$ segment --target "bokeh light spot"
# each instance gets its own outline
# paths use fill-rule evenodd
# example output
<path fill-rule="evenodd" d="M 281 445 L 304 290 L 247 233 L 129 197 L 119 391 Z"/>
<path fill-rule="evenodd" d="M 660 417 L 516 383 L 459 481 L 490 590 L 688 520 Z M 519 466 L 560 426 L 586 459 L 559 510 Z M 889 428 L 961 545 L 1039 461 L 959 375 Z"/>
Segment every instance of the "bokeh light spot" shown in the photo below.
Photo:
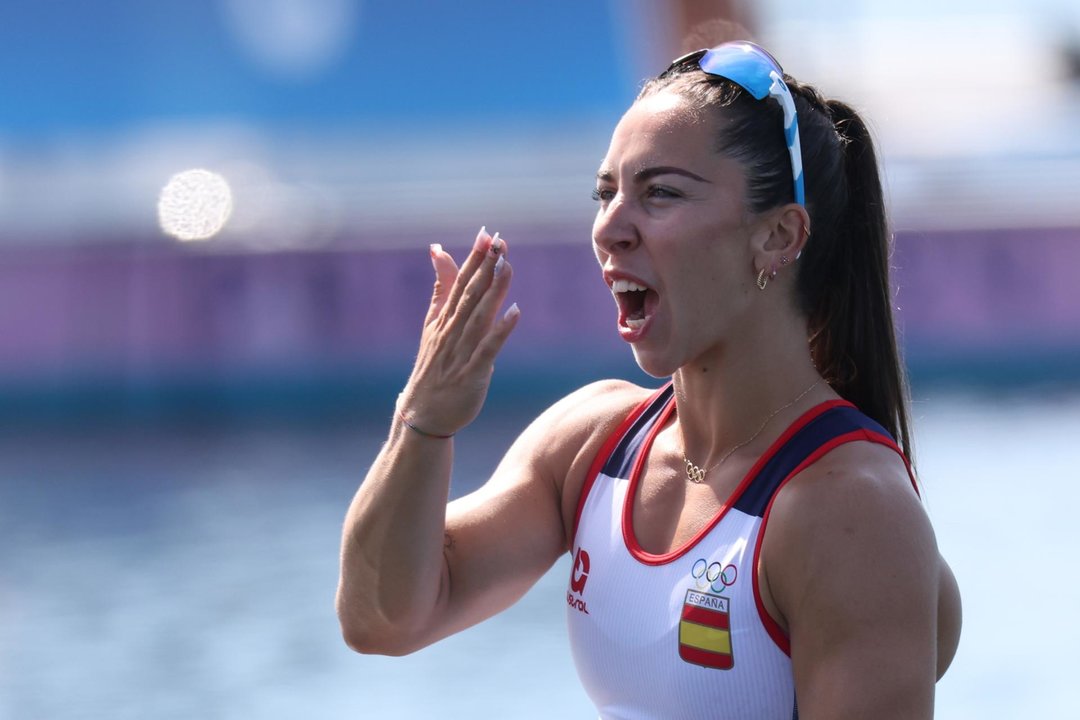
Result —
<path fill-rule="evenodd" d="M 305 81 L 319 75 L 334 66 L 350 49 L 356 29 L 360 0 L 223 0 L 226 20 L 240 48 L 263 69 L 282 79 Z"/>
<path fill-rule="evenodd" d="M 222 175 L 203 169 L 192 169 L 174 175 L 162 190 L 159 198 L 158 209 L 159 224 L 163 232 L 182 241 L 192 241 L 207 240 L 215 236 L 224 227 L 232 212 L 233 204 L 231 187 Z"/>

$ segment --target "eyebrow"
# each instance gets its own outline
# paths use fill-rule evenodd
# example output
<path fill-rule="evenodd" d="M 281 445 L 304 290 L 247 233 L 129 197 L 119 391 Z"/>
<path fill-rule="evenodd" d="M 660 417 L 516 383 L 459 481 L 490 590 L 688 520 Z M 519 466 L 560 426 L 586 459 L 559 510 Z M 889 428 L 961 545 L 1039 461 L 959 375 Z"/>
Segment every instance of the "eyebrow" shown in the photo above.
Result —
<path fill-rule="evenodd" d="M 699 182 L 712 184 L 712 182 L 698 175 L 680 167 L 672 166 L 655 166 L 641 169 L 634 173 L 634 179 L 639 182 L 648 180 L 657 176 L 671 174 L 683 176 Z M 598 180 L 611 182 L 614 178 L 613 171 L 602 169 L 596 175 Z"/>

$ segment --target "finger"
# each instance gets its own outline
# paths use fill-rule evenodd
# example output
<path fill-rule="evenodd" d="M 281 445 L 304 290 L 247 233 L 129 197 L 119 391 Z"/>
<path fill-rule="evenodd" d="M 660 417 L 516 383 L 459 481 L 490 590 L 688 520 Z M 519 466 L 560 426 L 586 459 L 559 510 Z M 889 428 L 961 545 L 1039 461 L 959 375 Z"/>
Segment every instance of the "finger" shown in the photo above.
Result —
<path fill-rule="evenodd" d="M 507 310 L 491 330 L 480 342 L 470 362 L 493 368 L 494 360 L 504 345 L 510 334 L 516 326 L 520 316 L 520 310 L 517 303 L 513 303 Z"/>
<path fill-rule="evenodd" d="M 472 250 L 466 259 L 451 289 L 446 305 L 450 314 L 456 313 L 459 301 L 464 292 L 466 287 L 484 261 L 488 257 L 491 244 L 493 238 L 487 233 L 486 228 L 482 227 L 478 233 Z"/>
<path fill-rule="evenodd" d="M 426 325 L 436 318 L 446 305 L 453 285 L 459 273 L 457 265 L 450 254 L 444 251 L 440 244 L 431 244 L 430 249 L 431 257 L 436 276 L 431 303 L 424 324 Z"/>
<path fill-rule="evenodd" d="M 461 316 L 464 322 L 458 343 L 463 351 L 471 355 L 480 341 L 492 328 L 498 308 L 503 305 L 509 290 L 513 274 L 513 270 L 507 258 L 504 244 L 503 251 L 493 266 L 490 284 L 465 316 L 464 311 Z M 467 298 L 462 301 L 462 308 L 469 307 Z"/>
<path fill-rule="evenodd" d="M 505 254 L 506 245 L 497 232 L 491 241 L 489 249 L 480 266 L 466 285 L 461 297 L 454 309 L 454 316 L 451 325 L 460 331 L 470 322 L 478 304 L 488 293 L 492 283 L 495 268 L 499 263 L 499 259 Z"/>

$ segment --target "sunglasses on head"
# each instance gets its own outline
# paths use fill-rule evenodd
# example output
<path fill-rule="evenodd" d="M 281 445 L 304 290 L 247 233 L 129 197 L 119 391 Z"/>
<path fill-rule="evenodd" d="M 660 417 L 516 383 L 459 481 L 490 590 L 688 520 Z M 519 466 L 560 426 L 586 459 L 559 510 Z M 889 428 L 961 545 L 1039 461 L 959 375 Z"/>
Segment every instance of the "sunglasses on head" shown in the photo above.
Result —
<path fill-rule="evenodd" d="M 797 113 L 792 95 L 783 80 L 783 71 L 778 62 L 763 48 L 746 40 L 721 44 L 713 48 L 694 51 L 675 60 L 661 76 L 662 78 L 695 62 L 706 74 L 726 79 L 737 84 L 757 100 L 771 98 L 780 104 L 783 114 L 786 144 L 791 158 L 795 201 L 801 205 L 805 205 L 801 147 L 799 138 Z"/>

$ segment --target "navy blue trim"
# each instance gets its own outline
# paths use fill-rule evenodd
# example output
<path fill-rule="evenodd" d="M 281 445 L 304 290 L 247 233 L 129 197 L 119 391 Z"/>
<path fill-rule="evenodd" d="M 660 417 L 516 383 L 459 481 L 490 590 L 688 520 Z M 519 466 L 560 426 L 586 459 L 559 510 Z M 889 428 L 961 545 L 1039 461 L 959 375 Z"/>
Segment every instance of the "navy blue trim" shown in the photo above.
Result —
<path fill-rule="evenodd" d="M 673 387 L 670 383 L 641 414 L 626 432 L 602 467 L 601 473 L 609 477 L 628 479 L 633 465 L 640 449 L 652 426 L 656 422 L 673 395 Z"/>
<path fill-rule="evenodd" d="M 761 517 L 782 481 L 817 449 L 839 436 L 860 430 L 864 430 L 892 439 L 890 434 L 879 424 L 855 408 L 847 405 L 841 405 L 826 410 L 799 430 L 772 455 L 736 502 L 734 508 L 746 514 Z M 628 479 L 644 441 L 673 396 L 673 385 L 668 385 L 654 399 L 624 434 L 600 470 L 605 476 Z"/>
<path fill-rule="evenodd" d="M 752 516 L 762 516 L 772 497 L 786 477 L 819 448 L 835 438 L 859 430 L 865 430 L 892 439 L 888 432 L 876 422 L 853 407 L 842 405 L 825 411 L 798 431 L 769 459 L 734 505 L 735 509 Z"/>

